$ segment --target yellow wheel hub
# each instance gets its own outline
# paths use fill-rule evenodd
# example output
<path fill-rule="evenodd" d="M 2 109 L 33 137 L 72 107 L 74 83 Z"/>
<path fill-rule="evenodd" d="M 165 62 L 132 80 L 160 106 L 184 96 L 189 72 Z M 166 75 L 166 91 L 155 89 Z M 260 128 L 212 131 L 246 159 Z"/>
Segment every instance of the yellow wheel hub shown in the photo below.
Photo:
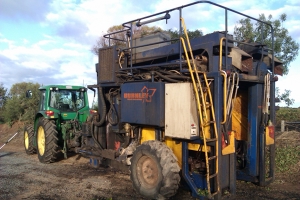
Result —
<path fill-rule="evenodd" d="M 29 138 L 28 133 L 29 132 L 25 131 L 24 136 L 24 142 L 26 150 L 29 148 Z"/>
<path fill-rule="evenodd" d="M 42 126 L 41 125 L 38 129 L 37 136 L 38 150 L 40 155 L 43 156 L 45 151 L 45 135 L 44 130 Z"/>

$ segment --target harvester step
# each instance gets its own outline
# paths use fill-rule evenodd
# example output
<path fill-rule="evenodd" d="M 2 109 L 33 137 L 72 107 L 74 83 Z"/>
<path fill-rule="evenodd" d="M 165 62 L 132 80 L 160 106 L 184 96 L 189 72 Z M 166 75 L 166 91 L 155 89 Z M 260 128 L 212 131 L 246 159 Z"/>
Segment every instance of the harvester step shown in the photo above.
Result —
<path fill-rule="evenodd" d="M 207 108 L 213 105 L 209 103 L 205 105 L 206 107 Z"/>
<path fill-rule="evenodd" d="M 209 125 L 210 124 L 214 124 L 216 122 L 214 121 L 210 121 L 206 122 L 205 126 Z"/>
<path fill-rule="evenodd" d="M 219 174 L 216 173 L 209 176 L 210 179 L 215 177 Z"/>
<path fill-rule="evenodd" d="M 217 138 L 213 138 L 209 139 L 206 139 L 206 142 L 212 142 L 217 141 Z"/>
<path fill-rule="evenodd" d="M 211 197 L 212 197 L 218 194 L 220 192 L 217 191 L 213 193 L 212 192 Z"/>
<path fill-rule="evenodd" d="M 208 160 L 212 160 L 217 158 L 217 156 L 212 156 L 208 158 Z"/>

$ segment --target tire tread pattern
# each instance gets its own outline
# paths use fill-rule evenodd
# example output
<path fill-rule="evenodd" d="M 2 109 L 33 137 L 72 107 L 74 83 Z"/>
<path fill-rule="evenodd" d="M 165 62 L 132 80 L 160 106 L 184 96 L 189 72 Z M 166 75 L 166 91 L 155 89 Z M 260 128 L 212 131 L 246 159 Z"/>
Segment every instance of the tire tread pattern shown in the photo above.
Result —
<path fill-rule="evenodd" d="M 180 168 L 177 162 L 177 159 L 173 152 L 166 144 L 159 141 L 153 140 L 149 140 L 140 145 L 135 152 L 143 151 L 143 149 L 149 149 L 150 147 L 150 151 L 158 158 L 162 171 L 162 175 L 163 177 L 161 182 L 161 186 L 158 192 L 152 198 L 156 199 L 161 197 L 168 198 L 176 194 L 179 186 L 180 181 L 180 177 L 179 172 L 180 172 Z M 135 188 L 137 191 L 141 191 L 138 185 L 133 184 Z M 133 181 L 133 178 L 131 174 L 131 178 Z"/>
<path fill-rule="evenodd" d="M 57 138 L 58 133 L 56 128 L 55 121 L 53 120 L 43 119 L 42 122 L 44 130 L 45 136 L 45 151 L 43 156 L 39 155 L 39 160 L 43 163 L 51 163 L 56 161 L 58 153 L 59 153 L 58 142 L 58 136 Z"/>
<path fill-rule="evenodd" d="M 25 145 L 24 143 L 25 150 L 28 155 L 31 155 L 36 153 L 36 148 L 34 146 L 34 142 L 33 144 L 34 138 L 34 130 L 33 125 L 29 124 L 31 125 L 27 125 L 24 130 L 24 135 L 25 136 L 25 133 L 27 130 L 28 138 L 28 148 L 27 150 Z M 26 138 L 24 137 L 24 139 Z M 25 139 L 24 141 L 25 143 Z"/>

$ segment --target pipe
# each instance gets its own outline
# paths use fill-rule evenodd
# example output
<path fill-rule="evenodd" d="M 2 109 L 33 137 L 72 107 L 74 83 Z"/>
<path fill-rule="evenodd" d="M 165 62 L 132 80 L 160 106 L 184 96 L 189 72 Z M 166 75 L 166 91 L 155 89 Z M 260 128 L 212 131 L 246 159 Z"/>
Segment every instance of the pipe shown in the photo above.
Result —
<path fill-rule="evenodd" d="M 165 76 L 158 72 L 155 72 L 158 76 L 170 82 L 175 83 L 177 83 L 180 82 L 174 79 L 168 78 L 170 77 Z"/>
<path fill-rule="evenodd" d="M 95 133 L 94 128 L 95 127 L 92 122 L 91 127 L 91 133 L 92 137 L 95 142 L 100 148 L 101 150 L 105 149 L 103 147 L 95 137 L 94 133 L 94 131 Z M 98 127 L 96 127 L 96 130 L 98 134 Z"/>
<path fill-rule="evenodd" d="M 99 104 L 102 104 L 102 113 L 101 118 L 99 122 L 95 120 L 93 120 L 93 124 L 96 126 L 100 126 L 104 123 L 106 114 L 106 105 L 102 89 L 102 87 L 99 87 L 98 90 L 99 96 L 99 100 L 100 100 Z M 100 110 L 100 107 L 97 109 Z"/>

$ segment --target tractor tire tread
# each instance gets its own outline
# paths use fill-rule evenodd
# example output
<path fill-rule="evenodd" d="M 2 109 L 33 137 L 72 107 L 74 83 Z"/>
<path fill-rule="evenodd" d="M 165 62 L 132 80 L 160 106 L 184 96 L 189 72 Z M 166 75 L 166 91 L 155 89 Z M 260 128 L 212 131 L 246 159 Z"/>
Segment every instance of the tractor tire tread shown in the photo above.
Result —
<path fill-rule="evenodd" d="M 26 153 L 29 155 L 35 154 L 36 152 L 36 148 L 35 148 L 33 143 L 34 139 L 34 128 L 32 124 L 28 125 L 27 125 L 24 130 L 24 134 L 26 130 L 28 134 L 28 148 L 27 150 L 25 146 L 25 149 Z"/>
<path fill-rule="evenodd" d="M 180 168 L 177 162 L 177 159 L 172 150 L 165 144 L 159 141 L 154 140 L 150 140 L 145 142 L 137 148 L 136 152 L 142 151 L 144 150 L 148 150 L 154 155 L 157 157 L 162 170 L 162 175 L 163 177 L 161 182 L 161 186 L 159 190 L 152 198 L 156 199 L 161 197 L 168 198 L 175 195 L 176 194 L 179 187 L 180 179 L 180 174 L 179 176 Z M 141 189 L 134 185 L 137 191 L 141 191 Z M 133 179 L 132 176 L 131 174 L 131 179 Z"/>
<path fill-rule="evenodd" d="M 59 153 L 58 142 L 58 138 L 57 136 L 58 134 L 54 120 L 43 119 L 43 124 L 45 135 L 45 150 L 44 155 L 39 157 L 39 158 L 41 157 L 40 161 L 43 163 L 51 163 L 56 161 L 58 153 Z"/>

